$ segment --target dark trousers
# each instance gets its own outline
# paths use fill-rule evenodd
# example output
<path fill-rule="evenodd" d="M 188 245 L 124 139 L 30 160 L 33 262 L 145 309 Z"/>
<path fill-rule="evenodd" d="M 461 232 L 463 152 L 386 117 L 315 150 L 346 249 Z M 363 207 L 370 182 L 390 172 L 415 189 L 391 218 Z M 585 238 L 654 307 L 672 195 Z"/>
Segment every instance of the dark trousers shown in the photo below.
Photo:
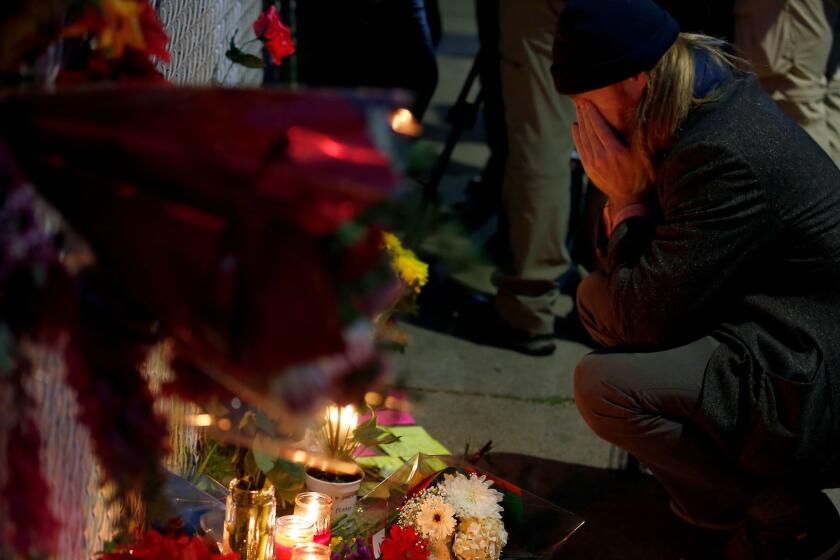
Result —
<path fill-rule="evenodd" d="M 660 351 L 639 353 L 627 351 L 605 350 L 589 354 L 578 365 L 575 372 L 575 400 L 582 416 L 597 435 L 632 454 L 649 468 L 669 493 L 678 508 L 694 521 L 704 524 L 721 524 L 748 517 L 762 525 L 780 529 L 795 528 L 813 502 L 820 488 L 793 487 L 781 481 L 763 481 L 757 486 L 755 478 L 739 471 L 736 464 L 736 453 L 716 447 L 708 433 L 709 428 L 699 414 L 699 405 L 707 363 L 719 344 L 713 337 L 705 337 L 686 345 Z"/>

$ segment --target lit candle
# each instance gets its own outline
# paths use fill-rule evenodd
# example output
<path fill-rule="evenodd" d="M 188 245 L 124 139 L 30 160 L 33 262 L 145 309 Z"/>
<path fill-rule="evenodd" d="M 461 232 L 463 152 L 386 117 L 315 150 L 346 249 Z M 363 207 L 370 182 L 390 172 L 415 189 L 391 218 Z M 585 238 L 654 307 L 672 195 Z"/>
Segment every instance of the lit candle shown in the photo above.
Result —
<path fill-rule="evenodd" d="M 390 116 L 390 123 L 393 131 L 399 134 L 414 137 L 419 137 L 422 133 L 422 125 L 416 119 L 409 109 L 400 108 L 393 111 Z"/>
<path fill-rule="evenodd" d="M 313 524 L 315 533 L 314 542 L 322 544 L 329 544 L 331 533 L 331 512 L 333 503 L 333 499 L 328 495 L 316 492 L 305 492 L 297 495 L 295 499 L 295 507 L 294 514 L 305 519 Z"/>
<path fill-rule="evenodd" d="M 325 417 L 325 429 L 324 434 L 327 439 L 327 444 L 338 456 L 349 455 L 357 445 L 353 437 L 353 433 L 358 425 L 358 414 L 355 410 L 352 405 L 341 407 L 334 405 L 329 405 L 326 410 Z"/>
<path fill-rule="evenodd" d="M 300 544 L 307 544 L 312 543 L 314 535 L 314 526 L 312 522 L 296 515 L 281 516 L 277 521 L 275 533 L 275 556 L 276 560 L 291 560 L 293 547 Z"/>
<path fill-rule="evenodd" d="M 292 560 L 330 560 L 330 551 L 329 547 L 323 544 L 313 543 L 295 545 L 292 554 Z"/>

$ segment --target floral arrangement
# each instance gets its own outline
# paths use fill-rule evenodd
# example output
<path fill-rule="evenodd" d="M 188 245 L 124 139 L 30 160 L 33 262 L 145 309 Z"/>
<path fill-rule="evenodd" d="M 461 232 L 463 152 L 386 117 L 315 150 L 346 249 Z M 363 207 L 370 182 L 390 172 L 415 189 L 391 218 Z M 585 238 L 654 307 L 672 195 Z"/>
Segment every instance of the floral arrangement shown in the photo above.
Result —
<path fill-rule="evenodd" d="M 48 487 L 35 466 L 40 463 L 34 403 L 26 397 L 26 381 L 33 373 L 31 350 L 41 347 L 64 357 L 67 381 L 78 397 L 78 420 L 89 429 L 94 449 L 115 497 L 161 487 L 160 463 L 168 448 L 167 421 L 154 412 L 154 398 L 138 367 L 153 346 L 164 341 L 171 350 L 172 379 L 164 389 L 201 405 L 228 402 L 242 389 L 288 411 L 306 412 L 324 398 L 355 401 L 386 371 L 370 332 L 369 320 L 391 301 L 385 297 L 398 282 L 379 243 L 378 228 L 362 221 L 361 212 L 388 196 L 397 181 L 388 158 L 371 143 L 362 108 L 333 97 L 292 92 L 135 87 L 115 91 L 99 88 L 40 96 L 6 98 L 0 106 L 2 133 L 9 145 L 0 145 L 0 166 L 10 181 L 0 183 L 0 382 L 13 392 L 7 465 L 13 475 L 3 489 L 5 503 L 29 506 L 15 512 L 28 523 L 17 525 L 3 538 L 22 555 L 56 552 L 50 538 L 55 519 L 32 497 Z M 60 221 L 37 211 L 42 196 L 47 199 L 86 242 L 70 247 Z M 348 146 L 365 157 L 362 163 L 327 150 L 334 145 Z M 179 148 L 187 145 L 213 168 L 200 170 Z M 96 145 L 131 146 L 104 160 Z M 243 232 L 232 245 L 224 242 L 226 230 Z M 54 165 L 43 165 L 43 152 L 48 144 Z M 175 139 L 162 151 L 155 138 Z M 255 111 L 268 116 L 263 121 L 246 118 Z M 154 237 L 138 224 L 156 224 Z M 72 195 L 66 188 L 68 175 L 74 178 Z M 356 324 L 369 326 L 358 338 Z M 269 470 L 286 476 L 286 470 L 273 467 Z M 330 111 L 329 123 L 318 115 Z"/>
<path fill-rule="evenodd" d="M 154 530 L 149 530 L 133 542 L 124 543 L 114 546 L 112 550 L 101 556 L 99 560 L 132 560 L 138 558 L 149 560 L 239 560 L 239 554 L 231 553 L 222 555 L 212 549 L 198 537 L 191 537 L 183 533 L 171 534 L 162 534 Z"/>
<path fill-rule="evenodd" d="M 493 483 L 484 476 L 474 474 L 466 475 L 459 472 L 453 474 L 445 474 L 443 480 L 435 485 L 422 489 L 409 497 L 399 511 L 397 522 L 398 529 L 392 528 L 381 547 L 383 560 L 395 560 L 404 556 L 406 550 L 410 549 L 421 559 L 426 552 L 431 560 L 448 560 L 454 557 L 460 560 L 498 560 L 507 542 L 508 536 L 502 521 L 502 493 L 492 488 Z"/>

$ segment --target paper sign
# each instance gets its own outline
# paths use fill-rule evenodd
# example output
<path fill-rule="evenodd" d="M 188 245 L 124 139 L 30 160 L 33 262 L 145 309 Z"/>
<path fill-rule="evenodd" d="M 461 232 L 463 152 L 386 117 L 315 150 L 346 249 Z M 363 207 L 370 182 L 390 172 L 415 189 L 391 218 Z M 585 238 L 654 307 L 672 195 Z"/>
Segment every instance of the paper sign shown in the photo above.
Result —
<path fill-rule="evenodd" d="M 399 457 L 406 460 L 419 453 L 430 455 L 449 455 L 450 453 L 441 443 L 431 437 L 429 433 L 421 426 L 395 426 L 387 428 L 390 433 L 401 438 L 400 440 L 394 443 L 381 445 L 380 447 L 384 452 L 393 457 Z"/>
<path fill-rule="evenodd" d="M 376 412 L 377 420 L 377 424 L 381 427 L 407 425 L 413 425 L 417 423 L 415 419 L 409 412 L 383 409 Z M 359 417 L 359 424 L 362 424 L 370 419 L 370 414 Z"/>
<path fill-rule="evenodd" d="M 374 558 L 380 558 L 381 554 L 381 545 L 385 538 L 385 530 L 383 529 L 378 532 L 372 536 L 372 549 Z"/>
<path fill-rule="evenodd" d="M 374 456 L 370 457 L 361 457 L 356 459 L 356 462 L 364 467 L 378 469 L 382 477 L 386 478 L 402 466 L 404 463 L 400 458 L 389 456 Z"/>

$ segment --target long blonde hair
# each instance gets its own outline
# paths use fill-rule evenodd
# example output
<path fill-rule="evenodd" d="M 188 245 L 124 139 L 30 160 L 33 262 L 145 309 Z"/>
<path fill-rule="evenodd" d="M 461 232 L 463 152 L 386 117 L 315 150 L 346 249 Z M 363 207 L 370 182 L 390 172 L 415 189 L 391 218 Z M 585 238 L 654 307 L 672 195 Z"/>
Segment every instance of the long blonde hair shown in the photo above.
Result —
<path fill-rule="evenodd" d="M 735 67 L 737 59 L 725 51 L 726 43 L 719 39 L 700 34 L 680 33 L 676 41 L 648 74 L 647 88 L 642 97 L 635 116 L 636 124 L 631 144 L 642 167 L 643 180 L 649 185 L 655 178 L 656 172 L 654 162 L 658 154 L 670 146 L 678 129 L 682 125 L 692 108 L 714 100 L 719 96 L 719 91 L 714 90 L 704 97 L 700 98 L 694 96 L 695 70 L 695 53 L 699 52 L 710 56 L 713 62 L 723 67 L 731 69 Z"/>

